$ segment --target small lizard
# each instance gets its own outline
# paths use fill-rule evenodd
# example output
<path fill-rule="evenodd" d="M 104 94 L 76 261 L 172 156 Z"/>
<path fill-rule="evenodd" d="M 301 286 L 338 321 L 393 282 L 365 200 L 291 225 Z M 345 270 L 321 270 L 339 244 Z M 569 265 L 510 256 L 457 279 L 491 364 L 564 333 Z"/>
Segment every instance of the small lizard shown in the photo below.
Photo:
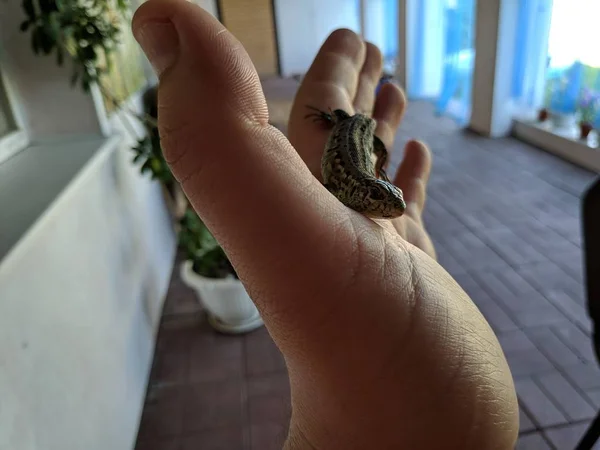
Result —
<path fill-rule="evenodd" d="M 370 218 L 394 218 L 402 215 L 406 207 L 402 191 L 390 182 L 383 168 L 386 161 L 388 152 L 384 144 L 374 133 L 376 122 L 364 114 L 351 115 L 340 109 L 327 113 L 315 108 L 307 106 L 315 112 L 306 115 L 306 119 L 311 117 L 317 122 L 322 122 L 333 128 L 325 146 L 321 164 L 323 183 L 328 190 L 346 206 Z"/>

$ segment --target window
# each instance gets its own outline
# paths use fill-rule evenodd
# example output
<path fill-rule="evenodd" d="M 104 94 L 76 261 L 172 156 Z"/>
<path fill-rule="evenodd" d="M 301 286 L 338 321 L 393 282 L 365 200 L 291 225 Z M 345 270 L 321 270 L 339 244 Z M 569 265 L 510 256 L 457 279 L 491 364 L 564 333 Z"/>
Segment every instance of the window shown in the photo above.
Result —
<path fill-rule="evenodd" d="M 374 44 L 381 50 L 384 61 L 384 70 L 391 74 L 395 73 L 397 64 L 399 41 L 399 19 L 398 2 L 395 0 L 370 0 L 362 3 L 361 14 L 362 32 L 365 39 Z"/>
<path fill-rule="evenodd" d="M 471 111 L 471 87 L 475 55 L 474 40 L 475 0 L 439 0 L 428 2 L 413 0 L 407 7 L 408 22 L 407 53 L 408 76 L 407 93 L 409 98 L 434 100 L 437 113 L 452 117 L 464 126 L 469 120 Z"/>
<path fill-rule="evenodd" d="M 597 18 L 600 13 L 600 1 L 592 0 L 519 0 L 519 12 L 517 20 L 517 36 L 513 69 L 512 95 L 517 105 L 513 132 L 516 136 L 576 164 L 594 171 L 600 170 L 600 159 L 598 135 L 592 128 L 600 129 L 600 54 L 597 49 L 598 33 Z M 542 107 L 547 111 L 540 115 Z"/>
<path fill-rule="evenodd" d="M 145 71 L 143 54 L 131 31 L 126 19 L 122 17 L 121 13 L 114 11 L 114 16 L 120 21 L 121 33 L 118 46 L 110 56 L 112 65 L 110 69 L 102 79 L 100 85 L 104 103 L 105 110 L 109 115 L 116 111 L 118 105 L 126 101 L 134 94 L 138 92 L 148 84 L 148 80 Z M 140 0 L 132 0 L 129 4 L 132 11 L 144 2 Z"/>
<path fill-rule="evenodd" d="M 27 146 L 28 142 L 27 134 L 24 130 L 14 108 L 15 104 L 10 95 L 9 85 L 0 65 L 0 164 Z"/>
<path fill-rule="evenodd" d="M 600 123 L 599 106 L 594 103 L 600 103 L 600 53 L 597 48 L 597 43 L 600 36 L 597 31 L 597 19 L 600 15 L 600 3 L 595 0 L 555 0 L 553 4 L 552 19 L 549 36 L 548 65 L 545 89 L 545 102 L 553 112 L 563 114 L 581 114 L 585 120 L 599 127 Z"/>
<path fill-rule="evenodd" d="M 0 79 L 0 138 L 16 130 L 16 126 L 7 96 L 3 85 Z"/>

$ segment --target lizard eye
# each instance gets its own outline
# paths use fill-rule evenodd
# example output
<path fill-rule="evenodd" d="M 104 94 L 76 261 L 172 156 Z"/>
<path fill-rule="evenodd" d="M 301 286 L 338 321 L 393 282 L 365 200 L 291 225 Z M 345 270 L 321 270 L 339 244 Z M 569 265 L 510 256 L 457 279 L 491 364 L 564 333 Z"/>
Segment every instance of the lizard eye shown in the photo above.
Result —
<path fill-rule="evenodd" d="M 371 199 L 376 200 L 383 200 L 385 197 L 384 193 L 381 190 L 377 188 L 370 188 L 369 191 L 369 195 Z"/>

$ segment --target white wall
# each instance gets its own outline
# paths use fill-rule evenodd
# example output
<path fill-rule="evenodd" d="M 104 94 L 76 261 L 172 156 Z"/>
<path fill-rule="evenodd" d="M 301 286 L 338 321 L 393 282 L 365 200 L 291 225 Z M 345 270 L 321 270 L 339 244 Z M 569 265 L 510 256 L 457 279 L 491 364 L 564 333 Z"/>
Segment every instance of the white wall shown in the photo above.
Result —
<path fill-rule="evenodd" d="M 10 196 L 7 210 L 20 212 L 35 207 L 45 211 L 4 258 L 0 257 L 0 450 L 132 450 L 136 436 L 154 348 L 155 336 L 173 263 L 175 243 L 169 215 L 165 207 L 159 185 L 140 175 L 131 161 L 132 137 L 126 137 L 115 116 L 110 120 L 103 116 L 101 98 L 70 88 L 70 67 L 57 68 L 54 57 L 33 56 L 27 36 L 17 31 L 22 18 L 19 1 L 0 1 L 0 64 L 10 82 L 10 88 L 38 151 L 50 151 L 66 138 L 75 153 L 85 150 L 74 143 L 87 139 L 99 141 L 102 133 L 111 132 L 113 137 L 101 150 L 94 154 L 72 180 L 72 174 L 60 180 L 63 186 L 54 186 L 59 196 L 40 207 L 23 195 Z M 56 177 L 69 172 L 52 168 L 73 163 L 77 156 L 63 149 L 45 158 L 34 158 L 28 174 L 43 171 Z M 0 219 L 0 234 L 10 217 Z M 28 178 L 32 184 L 44 178 L 33 175 Z M 43 147 L 49 140 L 55 144 Z"/>
<path fill-rule="evenodd" d="M 499 137 L 508 136 L 512 128 L 513 119 L 515 111 L 515 103 L 512 98 L 512 77 L 514 69 L 515 47 L 517 33 L 515 25 L 515 20 L 518 16 L 518 6 L 517 2 L 500 2 L 499 15 L 498 36 L 495 68 L 494 95 L 494 101 L 492 107 L 492 122 L 490 132 L 490 137 Z"/>
<path fill-rule="evenodd" d="M 363 2 L 364 8 L 363 10 L 364 20 L 363 38 L 368 41 L 376 45 L 383 52 L 384 52 L 386 32 L 385 27 L 385 15 L 386 13 L 384 0 L 369 0 Z"/>
<path fill-rule="evenodd" d="M 34 140 L 50 136 L 77 134 L 99 134 L 101 130 L 93 100 L 80 89 L 73 89 L 69 82 L 71 71 L 70 61 L 66 58 L 64 67 L 57 67 L 55 56 L 40 56 L 34 55 L 30 45 L 30 33 L 19 32 L 19 25 L 25 17 L 21 9 L 21 1 L 0 2 L 0 64 L 10 83 L 8 87 L 19 104 L 19 112 L 23 119 L 26 130 Z"/>
<path fill-rule="evenodd" d="M 518 17 L 518 6 L 516 2 L 504 2 L 500 0 L 489 0 L 485 2 L 478 2 L 476 10 L 476 30 L 475 49 L 476 53 L 473 76 L 472 99 L 472 112 L 469 127 L 480 134 L 491 137 L 498 137 L 507 136 L 511 130 L 516 109 L 511 92 L 516 39 L 516 30 L 514 25 Z"/>
<path fill-rule="evenodd" d="M 447 26 L 444 14 L 444 2 L 435 0 L 424 2 L 427 6 L 425 9 L 425 22 L 424 27 L 426 31 L 423 34 L 424 66 L 422 86 L 422 96 L 426 98 L 429 97 L 434 97 L 440 94 L 443 78 L 443 58 L 445 50 L 445 34 Z"/>
<path fill-rule="evenodd" d="M 484 3 L 479 2 L 477 8 L 477 38 L 475 42 L 476 54 L 472 96 L 473 110 L 470 127 L 481 134 L 492 137 L 502 137 L 511 134 L 514 116 L 536 115 L 535 108 L 542 103 L 545 84 L 544 83 L 549 29 L 551 21 L 551 5 L 542 1 L 538 4 L 529 2 L 529 6 L 534 11 L 537 29 L 533 27 L 528 31 L 537 37 L 529 36 L 526 42 L 518 43 L 536 53 L 537 59 L 531 59 L 524 75 L 524 85 L 533 98 L 533 104 L 513 98 L 512 87 L 518 36 L 514 25 L 519 17 L 519 5 L 515 2 L 505 2 L 498 0 L 490 0 Z"/>
<path fill-rule="evenodd" d="M 443 77 L 443 57 L 445 49 L 445 36 L 446 26 L 444 13 L 445 3 L 438 0 L 400 0 L 399 7 L 399 37 L 400 43 L 399 47 L 398 78 L 410 98 L 433 98 L 439 95 L 442 87 Z M 415 75 L 413 67 L 418 66 L 417 60 L 422 59 L 422 73 Z M 419 24 L 420 18 L 419 9 L 423 8 L 422 17 L 424 25 Z M 418 82 L 415 76 L 421 79 Z M 425 31 L 420 28 L 422 25 Z"/>
<path fill-rule="evenodd" d="M 216 17 L 218 16 L 217 12 L 217 0 L 193 0 L 193 1 L 204 9 L 211 14 Z"/>
<path fill-rule="evenodd" d="M 408 44 L 409 37 L 414 36 L 416 23 L 414 7 L 410 7 L 411 0 L 399 0 L 398 5 L 398 52 L 396 72 L 396 76 L 400 85 L 407 94 L 409 90 L 410 70 L 410 62 L 414 57 L 414 52 L 411 45 Z"/>
<path fill-rule="evenodd" d="M 476 7 L 475 56 L 472 85 L 472 112 L 469 126 L 475 131 L 484 135 L 489 135 L 491 131 L 492 115 L 492 107 L 494 100 L 494 89 L 497 52 L 497 41 L 499 29 L 500 0 L 491 0 L 486 2 L 478 2 Z"/>
<path fill-rule="evenodd" d="M 301 1 L 293 0 L 275 0 L 275 18 L 277 26 L 280 63 L 283 76 L 305 73 L 308 69 L 323 42 L 332 31 L 338 28 L 348 28 L 360 34 L 360 6 L 358 0 L 305 0 Z"/>
<path fill-rule="evenodd" d="M 130 162 L 131 155 L 121 138 L 113 138 L 110 144 L 98 153 L 25 237 L 0 264 L 0 450 L 131 450 L 135 438 L 153 352 L 155 335 L 174 255 L 174 240 L 169 219 L 157 185 L 140 176 Z"/>

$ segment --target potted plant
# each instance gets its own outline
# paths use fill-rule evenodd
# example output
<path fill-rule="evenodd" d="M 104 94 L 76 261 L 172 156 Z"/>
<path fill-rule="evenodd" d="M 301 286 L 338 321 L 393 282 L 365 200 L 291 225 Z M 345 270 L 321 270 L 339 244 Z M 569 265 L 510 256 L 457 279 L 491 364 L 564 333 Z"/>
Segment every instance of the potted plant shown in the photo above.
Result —
<path fill-rule="evenodd" d="M 538 121 L 543 123 L 547 121 L 550 116 L 550 112 L 548 106 L 551 102 L 552 92 L 552 84 L 548 82 L 545 88 L 544 97 L 544 101 L 543 106 L 539 109 L 537 117 Z"/>
<path fill-rule="evenodd" d="M 549 80 L 544 87 L 544 94 L 543 105 L 538 111 L 537 118 L 538 122 L 545 122 L 549 119 L 550 115 L 549 106 L 552 100 L 553 88 L 554 85 L 553 80 Z M 550 64 L 550 58 L 548 56 L 547 64 L 547 68 Z"/>
<path fill-rule="evenodd" d="M 559 129 L 569 129 L 576 125 L 576 109 L 575 100 L 570 93 L 571 82 L 566 72 L 563 76 L 557 77 L 549 81 L 548 86 L 550 98 L 548 110 L 548 115 L 553 127 Z"/>
<path fill-rule="evenodd" d="M 206 311 L 210 325 L 215 329 L 222 332 L 234 334 L 247 332 L 260 327 L 263 323 L 258 311 L 237 276 L 235 271 L 223 250 L 192 208 L 189 206 L 179 223 L 180 228 L 178 234 L 180 248 L 186 253 L 186 259 L 180 267 L 180 275 L 185 284 L 195 290 L 201 303 Z"/>
<path fill-rule="evenodd" d="M 595 92 L 588 88 L 584 88 L 578 102 L 578 111 L 580 115 L 579 125 L 580 131 L 580 139 L 587 139 L 590 133 L 593 129 L 593 123 L 600 110 L 600 93 Z"/>
<path fill-rule="evenodd" d="M 37 54 L 49 55 L 55 53 L 57 64 L 62 65 L 68 55 L 73 64 L 72 85 L 79 83 L 86 92 L 95 84 L 116 110 L 121 109 L 143 123 L 146 133 L 132 149 L 134 163 L 139 164 L 141 173 L 149 175 L 161 185 L 178 234 L 178 244 L 187 257 L 180 269 L 181 277 L 188 286 L 195 290 L 208 315 L 209 323 L 217 330 L 227 333 L 240 333 L 252 330 L 263 325 L 257 309 L 248 295 L 223 250 L 190 206 L 163 157 L 157 125 L 157 91 L 154 86 L 146 90 L 143 97 L 145 113 L 139 114 L 127 110 L 122 100 L 113 95 L 104 83 L 105 77 L 111 70 L 111 56 L 119 44 L 123 26 L 123 17 L 127 17 L 129 10 L 129 0 L 112 0 L 85 2 L 78 0 L 49 0 L 43 1 L 23 0 L 22 7 L 27 19 L 21 24 L 20 31 L 31 33 L 32 50 Z"/>

